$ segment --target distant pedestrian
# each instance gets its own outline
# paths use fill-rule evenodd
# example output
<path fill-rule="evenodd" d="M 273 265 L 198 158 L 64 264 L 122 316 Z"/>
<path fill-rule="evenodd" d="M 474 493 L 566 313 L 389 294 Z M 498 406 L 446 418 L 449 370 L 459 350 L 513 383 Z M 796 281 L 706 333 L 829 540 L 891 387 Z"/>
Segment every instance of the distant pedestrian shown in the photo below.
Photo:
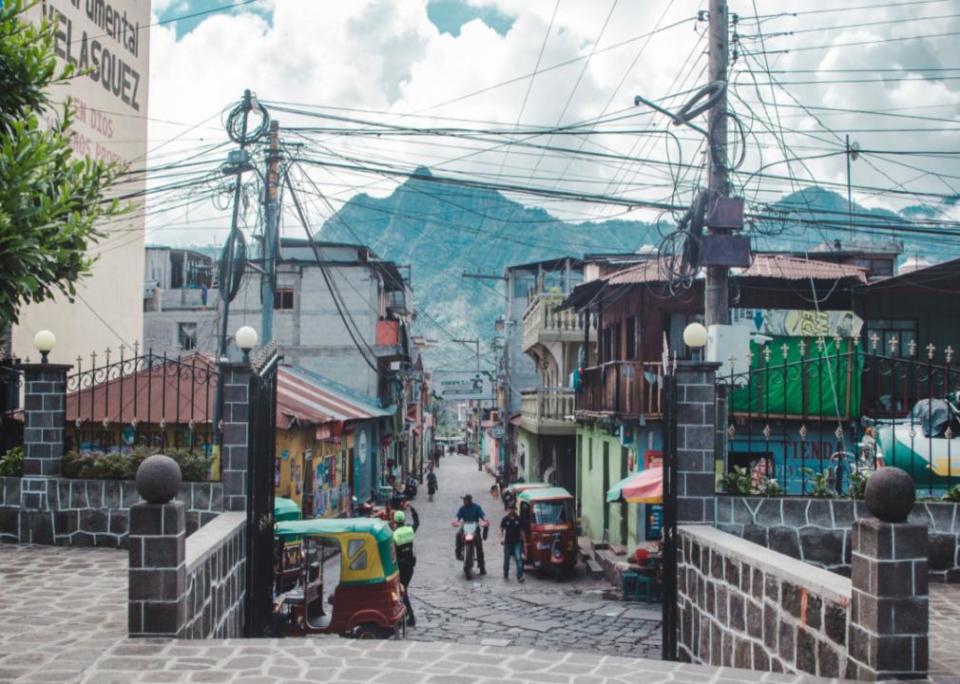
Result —
<path fill-rule="evenodd" d="M 523 550 L 526 545 L 526 532 L 523 524 L 517 513 L 517 508 L 514 503 L 509 508 L 505 517 L 501 520 L 499 537 L 504 549 L 503 576 L 506 581 L 509 576 L 509 567 L 511 558 L 515 560 L 517 581 L 524 582 L 523 562 Z"/>
<path fill-rule="evenodd" d="M 413 528 L 406 524 L 406 517 L 403 511 L 395 511 L 393 519 L 393 537 L 395 545 L 400 581 L 403 587 L 402 600 L 406 608 L 407 624 L 412 627 L 416 625 L 416 620 L 409 596 L 408 587 L 411 581 L 416 563 L 416 558 L 413 547 L 415 532 Z"/>
<path fill-rule="evenodd" d="M 426 476 L 428 493 L 428 501 L 433 502 L 435 493 L 438 491 L 438 479 L 432 467 L 429 468 Z"/>

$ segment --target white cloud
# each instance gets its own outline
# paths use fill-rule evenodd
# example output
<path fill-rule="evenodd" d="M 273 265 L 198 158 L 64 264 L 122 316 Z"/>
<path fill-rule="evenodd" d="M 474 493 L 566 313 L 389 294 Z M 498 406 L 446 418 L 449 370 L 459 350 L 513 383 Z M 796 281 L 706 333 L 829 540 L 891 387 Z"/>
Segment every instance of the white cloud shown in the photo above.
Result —
<path fill-rule="evenodd" d="M 439 33 L 427 18 L 425 0 L 360 0 L 345 2 L 277 0 L 271 24 L 249 12 L 209 16 L 192 32 L 176 41 L 172 26 L 154 28 L 151 35 L 150 117 L 194 124 L 218 113 L 249 87 L 265 100 L 373 110 L 391 115 L 356 113 L 362 117 L 421 125 L 454 125 L 449 119 L 399 118 L 411 113 L 514 124 L 530 82 L 527 78 L 463 99 L 456 98 L 532 72 L 554 7 L 554 0 L 470 0 L 475 4 L 493 4 L 517 20 L 503 37 L 477 19 L 463 26 L 459 37 Z M 654 124 L 666 128 L 665 118 L 631 108 L 635 93 L 658 99 L 704 82 L 702 48 L 693 18 L 700 3 L 653 1 L 619 3 L 598 45 L 601 49 L 690 16 L 683 25 L 593 56 L 574 93 L 584 60 L 536 76 L 523 112 L 523 125 L 553 125 L 565 106 L 564 124 L 622 110 L 643 115 L 607 126 L 634 129 Z M 786 16 L 761 22 L 770 66 L 784 82 L 878 78 L 878 73 L 825 72 L 830 69 L 956 66 L 950 37 L 885 42 L 889 38 L 960 30 L 957 19 L 909 20 L 950 14 L 955 3 L 943 2 L 910 7 Z M 469 152 L 477 144 L 447 139 L 426 141 L 397 138 L 328 137 L 323 145 L 342 154 L 409 167 L 421 162 L 442 170 L 498 174 L 506 181 L 662 200 L 670 195 L 671 178 L 665 165 L 610 160 L 572 161 L 533 149 L 499 150 L 452 163 L 448 160 Z M 790 85 L 789 89 L 804 105 L 924 113 L 960 122 L 960 81 L 942 80 L 860 84 Z M 540 63 L 543 68 L 590 54 L 610 7 L 606 2 L 562 2 Z M 556 135 L 552 145 L 666 161 L 677 156 L 661 137 L 620 134 L 582 139 Z M 776 96 L 783 126 L 808 132 L 784 136 L 799 157 L 818 155 L 839 143 L 782 92 Z M 863 149 L 959 149 L 957 131 L 897 132 L 853 132 Z M 950 127 L 948 123 L 816 112 L 842 137 L 848 129 Z M 881 156 L 856 165 L 856 183 L 888 187 L 920 175 Z M 734 108 L 754 129 L 746 169 L 782 159 L 776 140 L 759 121 L 750 122 L 747 107 L 733 100 Z M 331 195 L 345 199 L 353 192 L 338 182 L 386 193 L 393 185 L 379 177 L 317 171 L 312 175 Z M 224 140 L 219 117 L 162 148 L 153 162 L 171 160 L 203 144 Z M 821 181 L 844 182 L 845 162 L 841 155 L 805 162 L 810 174 Z M 773 103 L 768 85 L 756 90 L 742 74 L 733 89 L 759 114 Z M 767 13 L 836 8 L 834 2 L 756 3 Z M 669 129 L 682 138 L 684 163 L 699 163 L 698 136 L 688 129 Z M 611 211 L 600 206 L 544 204 L 571 217 L 606 215 Z M 191 211 L 195 224 L 226 226 L 227 214 L 208 207 Z M 184 128 L 152 121 L 149 128 L 153 147 L 183 132 Z M 787 35 L 778 32 L 892 20 L 900 23 Z M 765 180 L 758 200 L 773 200 L 791 184 Z M 743 12 L 740 34 L 757 34 L 757 24 L 747 20 L 753 4 L 740 1 L 734 9 Z M 198 242 L 198 231 L 164 230 L 156 239 Z M 948 193 L 948 183 L 929 176 L 907 187 Z M 277 112 L 283 126 L 336 124 Z M 861 195 L 860 201 L 897 207 L 913 201 Z M 922 159 L 927 170 L 950 171 L 952 159 Z M 758 69 L 763 57 L 741 55 L 735 69 Z M 697 173 L 686 175 L 681 199 L 688 199 Z M 742 50 L 759 52 L 760 40 L 745 36 Z M 788 170 L 804 181 L 809 176 L 796 162 Z M 175 217 L 165 215 L 151 218 L 154 227 Z M 778 165 L 769 173 L 787 174 L 788 166 Z M 154 0 L 156 10 L 176 0 Z M 829 49 L 796 50 L 826 44 L 837 46 Z M 917 106 L 944 105 L 940 109 L 914 110 Z M 777 127 L 772 108 L 766 125 Z M 311 154 L 324 154 L 314 143 Z M 892 71 L 899 78 L 917 76 Z M 685 98 L 668 100 L 675 107 Z M 863 46 L 841 46 L 863 40 Z"/>

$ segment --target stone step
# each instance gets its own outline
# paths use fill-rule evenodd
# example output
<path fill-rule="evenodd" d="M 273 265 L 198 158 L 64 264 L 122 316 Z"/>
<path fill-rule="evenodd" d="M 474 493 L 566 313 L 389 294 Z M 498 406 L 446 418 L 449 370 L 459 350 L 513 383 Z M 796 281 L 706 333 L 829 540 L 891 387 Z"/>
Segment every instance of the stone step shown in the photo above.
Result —
<path fill-rule="evenodd" d="M 588 575 L 594 579 L 600 579 L 604 577 L 604 572 L 595 559 L 587 557 L 585 557 L 584 562 Z"/>

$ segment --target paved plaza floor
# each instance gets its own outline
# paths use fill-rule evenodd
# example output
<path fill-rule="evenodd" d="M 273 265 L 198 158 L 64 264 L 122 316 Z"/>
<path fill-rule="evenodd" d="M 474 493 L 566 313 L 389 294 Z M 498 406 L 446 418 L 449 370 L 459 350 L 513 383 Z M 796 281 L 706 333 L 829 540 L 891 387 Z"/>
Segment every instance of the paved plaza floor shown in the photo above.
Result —
<path fill-rule="evenodd" d="M 815 678 L 683 665 L 659 661 L 660 638 L 659 607 L 603 599 L 604 583 L 580 573 L 563 583 L 531 575 L 524 585 L 502 579 L 502 554 L 492 531 L 486 547 L 488 576 L 467 582 L 454 558 L 452 520 L 460 496 L 469 490 L 496 521 L 503 507 L 489 495 L 490 477 L 477 472 L 475 463 L 464 457 L 445 458 L 439 472 L 441 493 L 431 504 L 423 493 L 416 502 L 422 525 L 416 541 L 419 561 L 411 589 L 419 625 L 407 631 L 405 641 L 354 641 L 332 637 L 304 639 L 204 641 L 138 640 L 126 639 L 126 552 L 103 549 L 0 545 L 0 683 L 16 681 L 106 684 L 126 682 L 315 682 L 320 681 L 463 684 L 550 682 L 586 684 L 617 684 L 621 682 L 812 682 Z M 960 682 L 960 586 L 931 585 L 931 664 L 937 682 Z"/>
<path fill-rule="evenodd" d="M 424 643 L 410 630 L 406 641 L 357 641 L 328 637 L 306 639 L 201 641 L 137 640 L 126 639 L 126 553 L 113 550 L 3 545 L 0 554 L 0 682 L 53 682 L 67 684 L 108 684 L 180 682 L 221 682 L 252 684 L 306 684 L 313 681 L 454 684 L 535 683 L 604 684 L 678 682 L 809 682 L 812 678 L 703 667 L 542 646 L 502 645 L 501 641 L 484 643 L 480 623 L 474 624 L 475 637 L 452 643 L 463 636 L 450 632 L 446 640 Z"/>
<path fill-rule="evenodd" d="M 939 683 L 960 684 L 960 584 L 930 584 L 930 666 L 931 678 Z"/>

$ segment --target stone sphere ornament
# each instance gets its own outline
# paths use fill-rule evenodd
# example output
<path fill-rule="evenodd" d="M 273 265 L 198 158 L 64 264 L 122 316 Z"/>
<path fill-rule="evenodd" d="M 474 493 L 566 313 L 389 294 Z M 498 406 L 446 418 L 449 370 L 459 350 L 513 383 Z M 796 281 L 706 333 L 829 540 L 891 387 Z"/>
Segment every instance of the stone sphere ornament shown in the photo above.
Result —
<path fill-rule="evenodd" d="M 911 476 L 904 470 L 894 467 L 884 467 L 879 469 L 870 476 L 865 489 L 865 500 L 868 511 L 881 521 L 892 523 L 898 523 L 906 521 L 913 508 L 916 498 L 915 485 Z"/>
<path fill-rule="evenodd" d="M 137 491 L 144 500 L 152 504 L 165 504 L 172 500 L 180 490 L 182 479 L 181 471 L 177 462 L 170 457 L 162 454 L 155 454 L 145 459 L 138 468 L 135 479 Z"/>

